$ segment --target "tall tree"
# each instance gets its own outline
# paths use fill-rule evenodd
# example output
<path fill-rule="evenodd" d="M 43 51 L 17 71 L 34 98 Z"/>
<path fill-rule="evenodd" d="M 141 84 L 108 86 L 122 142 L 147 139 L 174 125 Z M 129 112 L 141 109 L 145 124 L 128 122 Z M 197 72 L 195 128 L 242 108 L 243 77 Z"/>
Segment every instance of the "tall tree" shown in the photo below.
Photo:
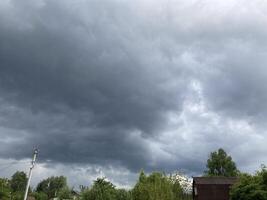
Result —
<path fill-rule="evenodd" d="M 208 160 L 207 161 L 207 166 L 206 164 L 207 170 L 205 171 L 205 175 L 210 176 L 218 176 L 229 177 L 233 177 L 237 176 L 239 172 L 234 161 L 232 160 L 231 156 L 227 155 L 227 153 L 221 148 L 216 151 L 210 153 L 210 156 Z"/>
<path fill-rule="evenodd" d="M 52 198 L 56 196 L 62 189 L 67 187 L 67 181 L 66 177 L 62 176 L 58 176 L 56 177 L 52 176 L 40 182 L 37 186 L 36 191 L 38 192 L 42 192 L 46 194 L 47 194 L 48 198 Z"/>
<path fill-rule="evenodd" d="M 13 192 L 23 192 L 25 190 L 27 182 L 27 175 L 24 173 L 26 172 L 18 171 L 17 172 L 13 174 L 10 182 L 10 185 Z"/>
<path fill-rule="evenodd" d="M 82 195 L 82 200 L 116 200 L 116 191 L 115 187 L 111 182 L 107 181 L 103 178 L 98 178 L 94 183 L 92 187 L 92 188 L 89 189 L 84 191 Z"/>
<path fill-rule="evenodd" d="M 171 180 L 166 176 L 162 173 L 155 172 L 148 176 L 145 176 L 143 170 L 140 174 L 138 183 L 137 183 L 133 189 L 132 193 L 133 197 L 133 200 L 173 200 L 174 198 L 174 194 L 173 192 L 175 188 Z"/>

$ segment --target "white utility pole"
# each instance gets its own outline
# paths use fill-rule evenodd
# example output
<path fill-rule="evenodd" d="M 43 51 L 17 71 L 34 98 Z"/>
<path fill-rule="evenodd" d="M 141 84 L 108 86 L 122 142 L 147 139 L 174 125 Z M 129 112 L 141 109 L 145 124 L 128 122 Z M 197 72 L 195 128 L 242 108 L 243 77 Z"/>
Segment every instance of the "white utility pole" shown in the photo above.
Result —
<path fill-rule="evenodd" d="M 24 200 L 27 200 L 28 192 L 29 188 L 32 175 L 32 169 L 33 169 L 35 165 L 36 159 L 38 153 L 38 149 L 34 149 L 33 157 L 30 168 L 29 173 L 27 184 L 24 197 Z"/>

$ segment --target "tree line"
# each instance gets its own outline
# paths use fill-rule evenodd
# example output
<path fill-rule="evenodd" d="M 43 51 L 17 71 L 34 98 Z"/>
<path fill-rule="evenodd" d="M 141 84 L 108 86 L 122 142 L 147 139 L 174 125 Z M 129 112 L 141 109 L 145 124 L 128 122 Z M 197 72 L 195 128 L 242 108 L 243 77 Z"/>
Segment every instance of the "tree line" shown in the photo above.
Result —
<path fill-rule="evenodd" d="M 128 190 L 116 188 L 116 186 L 105 178 L 99 178 L 93 182 L 92 187 L 80 186 L 80 191 L 76 192 L 73 188 L 68 187 L 67 182 L 67 178 L 63 176 L 53 176 L 39 182 L 35 189 L 30 189 L 29 196 L 33 197 L 37 200 L 48 200 L 56 197 L 60 200 L 67 199 L 94 200 L 187 200 L 191 199 L 191 194 L 184 190 L 179 181 L 174 175 L 169 175 L 159 172 L 154 172 L 148 175 L 141 171 L 137 182 L 133 188 Z M 22 172 L 16 172 L 10 179 L 0 178 L 0 200 L 22 200 L 27 181 L 26 173 Z"/>
<path fill-rule="evenodd" d="M 80 186 L 80 191 L 78 192 L 68 186 L 66 177 L 62 176 L 53 176 L 43 180 L 37 184 L 36 188 L 30 190 L 30 196 L 34 197 L 37 200 L 48 200 L 56 197 L 60 200 L 66 199 L 87 200 L 192 200 L 192 193 L 184 188 L 177 174 L 171 175 L 167 175 L 163 172 L 154 172 L 147 174 L 143 171 L 141 171 L 138 179 L 133 188 L 128 190 L 118 188 L 110 181 L 104 178 L 99 178 L 94 181 L 90 187 L 84 186 Z M 218 149 L 218 150 L 210 153 L 203 176 L 228 177 L 237 177 L 238 180 L 236 184 L 232 187 L 230 192 L 231 200 L 267 200 L 267 168 L 263 166 L 254 174 L 243 173 L 238 170 L 235 163 L 232 159 L 223 149 Z M 22 200 L 27 181 L 27 175 L 23 172 L 15 172 L 10 179 L 4 178 L 0 178 L 0 200 Z"/>

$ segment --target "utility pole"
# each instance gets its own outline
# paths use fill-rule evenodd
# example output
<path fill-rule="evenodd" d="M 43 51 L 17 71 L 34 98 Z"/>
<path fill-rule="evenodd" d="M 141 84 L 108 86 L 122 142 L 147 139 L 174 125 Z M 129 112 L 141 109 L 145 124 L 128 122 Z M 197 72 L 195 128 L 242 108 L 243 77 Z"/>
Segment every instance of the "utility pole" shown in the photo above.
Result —
<path fill-rule="evenodd" d="M 34 149 L 33 157 L 32 160 L 30 168 L 29 173 L 27 184 L 25 191 L 24 200 L 27 200 L 28 192 L 29 188 L 32 175 L 32 169 L 33 169 L 35 165 L 36 159 L 38 153 L 38 149 Z"/>

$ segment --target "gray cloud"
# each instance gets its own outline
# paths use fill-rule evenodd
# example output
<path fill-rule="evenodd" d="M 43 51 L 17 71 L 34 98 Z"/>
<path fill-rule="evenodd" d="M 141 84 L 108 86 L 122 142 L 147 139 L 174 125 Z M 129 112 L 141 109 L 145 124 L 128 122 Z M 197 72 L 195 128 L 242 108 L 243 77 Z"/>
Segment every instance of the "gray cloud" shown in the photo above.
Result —
<path fill-rule="evenodd" d="M 67 8 L 55 2 L 47 1 L 37 9 L 31 2 L 25 6 L 33 10 L 29 13 L 21 12 L 25 5 L 13 2 L 9 3 L 17 12 L 17 16 L 2 22 L 1 41 L 1 90 L 3 102 L 8 101 L 14 108 L 9 110 L 4 105 L 3 112 L 9 113 L 3 120 L 3 126 L 27 131 L 24 142 L 19 142 L 22 149 L 25 145 L 30 146 L 36 144 L 42 149 L 44 159 L 50 159 L 62 162 L 85 162 L 95 163 L 118 162 L 135 169 L 140 169 L 146 162 L 148 149 L 141 139 L 157 133 L 166 122 L 165 113 L 174 109 L 180 111 L 183 100 L 183 91 L 186 87 L 185 69 L 176 65 L 163 56 L 157 40 L 147 41 L 144 35 L 120 19 L 124 17 L 131 19 L 123 9 L 117 13 L 113 10 L 117 6 L 108 4 L 104 5 L 94 2 L 90 5 L 84 2 L 81 4 L 88 7 L 83 14 L 89 14 L 88 19 L 77 17 L 73 9 L 68 7 L 70 2 L 66 2 Z M 141 133 L 137 141 L 129 141 L 129 135 L 136 131 Z M 13 150 L 15 156 L 26 156 L 24 151 L 17 152 Z M 165 66 L 175 71 L 175 78 L 170 70 L 165 71 Z M 10 27 L 9 21 L 13 20 L 18 23 Z M 94 13 L 96 8 L 102 14 Z M 123 25 L 128 26 L 123 29 L 119 29 Z M 17 29 L 18 25 L 24 26 Z M 127 10 L 132 11 L 126 5 Z"/>
<path fill-rule="evenodd" d="M 106 1 L 54 1 L 45 0 L 23 2 L 7 1 L 0 2 L 0 103 L 0 157 L 4 159 L 25 159 L 34 145 L 40 148 L 40 160 L 42 164 L 52 162 L 83 166 L 98 166 L 109 172 L 106 166 L 125 169 L 131 178 L 141 167 L 147 170 L 183 170 L 190 174 L 198 174 L 203 171 L 208 153 L 217 148 L 222 147 L 232 154 L 242 169 L 249 170 L 266 160 L 264 143 L 266 139 L 265 127 L 266 107 L 266 88 L 264 82 L 267 76 L 265 68 L 266 60 L 266 18 L 263 12 L 267 5 L 258 1 L 253 3 L 245 1 L 215 3 L 211 1 L 138 1 L 134 2 Z M 246 160 L 240 151 L 257 155 L 252 162 Z"/>

